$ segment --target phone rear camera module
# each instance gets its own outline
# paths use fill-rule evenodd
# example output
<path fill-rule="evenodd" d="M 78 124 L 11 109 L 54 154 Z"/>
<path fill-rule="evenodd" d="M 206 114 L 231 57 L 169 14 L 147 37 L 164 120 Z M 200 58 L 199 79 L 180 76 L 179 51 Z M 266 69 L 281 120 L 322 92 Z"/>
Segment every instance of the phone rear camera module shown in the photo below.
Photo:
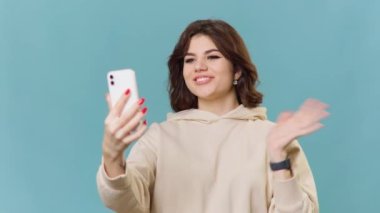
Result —
<path fill-rule="evenodd" d="M 111 85 L 114 85 L 114 81 L 111 81 Z"/>
<path fill-rule="evenodd" d="M 113 75 L 110 75 L 110 79 L 113 79 Z"/>

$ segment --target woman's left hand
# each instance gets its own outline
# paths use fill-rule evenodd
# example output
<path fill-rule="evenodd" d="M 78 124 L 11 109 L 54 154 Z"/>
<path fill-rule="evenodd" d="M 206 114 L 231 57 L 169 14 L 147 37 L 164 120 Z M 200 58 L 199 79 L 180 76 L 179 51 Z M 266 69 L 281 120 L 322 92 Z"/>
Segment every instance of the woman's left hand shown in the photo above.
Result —
<path fill-rule="evenodd" d="M 268 151 L 271 162 L 279 162 L 284 160 L 288 157 L 285 149 L 288 144 L 298 137 L 312 133 L 323 127 L 323 125 L 319 122 L 324 118 L 326 118 L 329 114 L 327 111 L 328 105 L 318 100 L 314 99 L 307 99 L 301 106 L 298 111 L 294 112 L 284 112 L 280 114 L 277 120 L 277 124 L 272 128 L 268 134 L 267 139 Z"/>

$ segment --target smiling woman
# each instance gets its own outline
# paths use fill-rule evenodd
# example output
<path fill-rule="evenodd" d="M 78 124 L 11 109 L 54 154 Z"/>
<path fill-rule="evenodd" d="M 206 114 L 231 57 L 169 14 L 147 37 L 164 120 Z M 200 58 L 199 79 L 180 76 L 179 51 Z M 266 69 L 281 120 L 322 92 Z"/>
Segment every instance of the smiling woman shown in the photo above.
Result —
<path fill-rule="evenodd" d="M 143 212 L 166 213 L 191 212 L 224 213 L 236 212 L 240 213 L 259 212 L 282 213 L 280 212 L 306 213 L 319 212 L 318 201 L 313 176 L 303 151 L 296 139 L 300 136 L 309 134 L 321 128 L 321 119 L 327 117 L 327 105 L 317 100 L 309 99 L 295 112 L 285 112 L 280 115 L 276 124 L 266 119 L 266 109 L 260 106 L 263 95 L 255 89 L 258 78 L 257 71 L 239 34 L 226 22 L 219 20 L 201 20 L 191 23 L 183 32 L 168 61 L 169 71 L 169 93 L 174 113 L 170 113 L 166 121 L 159 124 L 152 124 L 145 134 L 146 122 L 142 122 L 147 111 L 143 106 L 144 99 L 139 100 L 126 114 L 121 113 L 131 93 L 126 92 L 115 107 L 110 108 L 110 112 L 105 121 L 105 131 L 103 145 L 103 160 L 97 175 L 98 190 L 103 201 L 110 208 L 118 212 Z M 123 157 L 123 152 L 133 141 L 139 139 L 126 161 Z"/>
<path fill-rule="evenodd" d="M 169 75 L 170 82 L 169 89 L 171 104 L 174 111 L 179 111 L 191 108 L 198 108 L 198 98 L 191 89 L 189 83 L 192 81 L 186 81 L 186 87 L 184 77 L 189 74 L 193 70 L 197 68 L 199 75 L 206 74 L 202 68 L 209 66 L 220 66 L 210 71 L 213 72 L 223 70 L 229 72 L 223 78 L 231 78 L 226 85 L 235 93 L 238 103 L 251 108 L 258 106 L 262 101 L 262 94 L 256 90 L 256 85 L 258 80 L 258 76 L 256 68 L 251 60 L 247 49 L 242 39 L 233 27 L 222 21 L 212 20 L 199 20 L 190 24 L 182 34 L 169 60 L 168 64 L 170 72 Z M 232 85 L 234 79 L 236 84 L 234 90 L 232 90 Z"/>
<path fill-rule="evenodd" d="M 227 112 L 232 108 L 236 108 L 239 104 L 232 84 L 233 80 L 237 80 L 241 75 L 241 71 L 234 72 L 232 63 L 223 56 L 209 37 L 201 34 L 193 37 L 190 43 L 189 50 L 184 60 L 183 75 L 186 85 L 190 92 L 198 98 L 198 108 L 204 108 L 209 107 L 214 108 L 213 105 L 223 106 L 225 107 L 217 107 L 218 111 L 216 113 L 221 115 Z"/>

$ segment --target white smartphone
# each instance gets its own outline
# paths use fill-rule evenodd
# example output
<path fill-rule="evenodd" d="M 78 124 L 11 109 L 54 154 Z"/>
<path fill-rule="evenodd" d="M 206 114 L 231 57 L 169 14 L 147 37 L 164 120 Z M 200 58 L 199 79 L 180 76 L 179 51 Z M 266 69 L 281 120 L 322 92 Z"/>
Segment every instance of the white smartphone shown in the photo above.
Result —
<path fill-rule="evenodd" d="M 130 89 L 130 96 L 123 110 L 123 113 L 127 111 L 131 106 L 133 104 L 139 99 L 136 77 L 134 70 L 130 69 L 124 69 L 120 70 L 116 70 L 110 71 L 107 73 L 107 77 L 108 87 L 110 95 L 112 106 L 113 107 L 114 107 L 122 95 L 124 95 L 127 89 Z"/>

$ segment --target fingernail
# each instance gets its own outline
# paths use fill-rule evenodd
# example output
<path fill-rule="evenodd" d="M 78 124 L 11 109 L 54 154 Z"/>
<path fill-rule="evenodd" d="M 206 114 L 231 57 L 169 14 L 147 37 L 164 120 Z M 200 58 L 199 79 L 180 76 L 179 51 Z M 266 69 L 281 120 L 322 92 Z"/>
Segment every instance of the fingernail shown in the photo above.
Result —
<path fill-rule="evenodd" d="M 147 111 L 147 107 L 145 107 L 142 109 L 142 113 L 145 114 Z"/>
<path fill-rule="evenodd" d="M 147 125 L 147 121 L 145 119 L 143 123 L 145 125 Z"/>
<path fill-rule="evenodd" d="M 128 89 L 125 91 L 125 95 L 129 95 L 130 91 L 130 89 Z"/>
<path fill-rule="evenodd" d="M 140 105 L 142 105 L 145 101 L 145 99 L 143 98 L 141 98 L 138 103 Z"/>

